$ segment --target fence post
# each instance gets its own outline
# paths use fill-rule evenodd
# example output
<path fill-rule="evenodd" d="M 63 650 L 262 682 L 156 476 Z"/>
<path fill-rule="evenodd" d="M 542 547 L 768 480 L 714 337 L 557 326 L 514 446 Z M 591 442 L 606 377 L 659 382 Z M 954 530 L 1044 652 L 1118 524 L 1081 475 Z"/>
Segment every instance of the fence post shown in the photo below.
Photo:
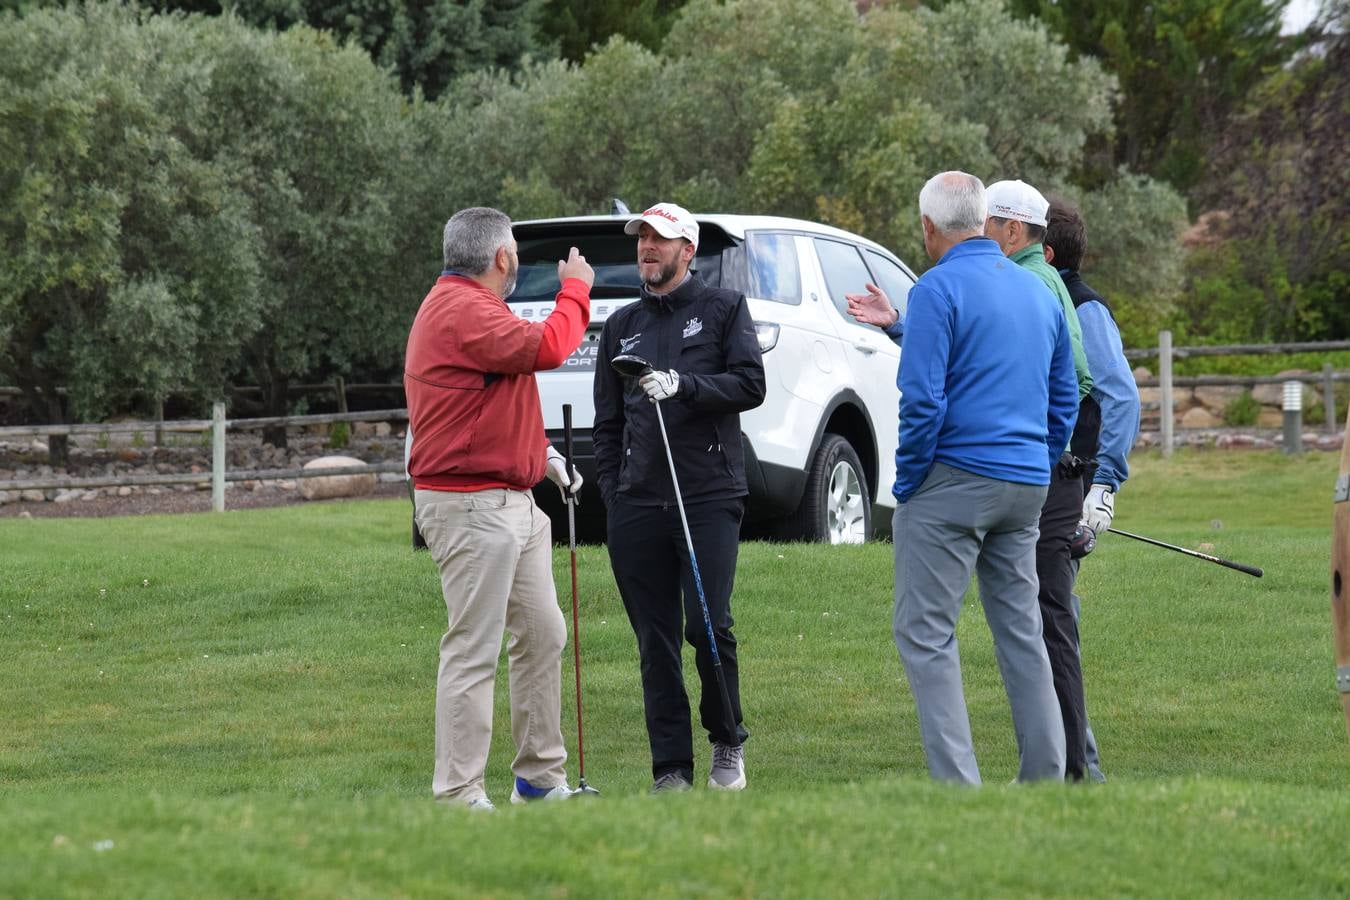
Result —
<path fill-rule="evenodd" d="M 341 375 L 335 377 L 334 382 L 334 389 L 336 397 L 337 409 L 339 413 L 346 414 L 348 410 L 345 388 L 345 380 Z"/>
<path fill-rule="evenodd" d="M 1173 417 L 1174 411 L 1172 377 L 1172 335 L 1170 330 L 1162 330 L 1159 335 L 1160 434 L 1161 450 L 1164 458 L 1171 457 L 1173 449 Z"/>
<path fill-rule="evenodd" d="M 161 398 L 156 401 L 155 407 L 156 409 L 156 423 L 154 433 L 154 447 L 160 447 L 163 443 L 164 401 Z"/>
<path fill-rule="evenodd" d="M 225 430 L 226 426 L 224 402 L 214 402 L 212 413 L 212 507 L 214 512 L 224 511 L 225 455 Z"/>
<path fill-rule="evenodd" d="M 1324 363 L 1322 371 L 1323 379 L 1324 428 L 1330 434 L 1334 434 L 1337 429 L 1337 420 L 1335 406 L 1335 398 L 1333 374 L 1334 368 L 1330 361 Z"/>

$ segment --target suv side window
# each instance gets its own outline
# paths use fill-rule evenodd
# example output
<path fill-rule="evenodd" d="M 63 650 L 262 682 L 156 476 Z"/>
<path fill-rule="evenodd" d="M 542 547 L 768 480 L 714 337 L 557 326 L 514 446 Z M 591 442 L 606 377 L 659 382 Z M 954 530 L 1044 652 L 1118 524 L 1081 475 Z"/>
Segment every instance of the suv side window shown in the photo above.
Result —
<path fill-rule="evenodd" d="M 802 290 L 800 269 L 793 235 L 770 232 L 750 232 L 747 236 L 747 263 L 749 283 L 745 292 L 748 296 L 793 305 L 801 304 Z"/>
<path fill-rule="evenodd" d="M 866 283 L 873 279 L 855 245 L 829 239 L 815 238 L 814 242 L 830 298 L 844 321 L 857 325 L 857 321 L 847 312 L 846 294 L 864 292 Z"/>
<path fill-rule="evenodd" d="M 880 286 L 902 317 L 906 314 L 907 308 L 908 294 L 914 283 L 908 274 L 894 262 L 881 254 L 869 249 L 864 251 L 867 262 L 872 272 L 874 283 Z"/>

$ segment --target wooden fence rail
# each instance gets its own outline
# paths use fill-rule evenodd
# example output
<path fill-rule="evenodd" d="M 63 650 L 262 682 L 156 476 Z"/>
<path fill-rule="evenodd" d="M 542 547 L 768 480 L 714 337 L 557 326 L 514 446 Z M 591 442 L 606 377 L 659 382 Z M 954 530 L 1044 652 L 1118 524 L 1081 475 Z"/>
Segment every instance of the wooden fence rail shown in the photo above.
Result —
<path fill-rule="evenodd" d="M 1259 344 L 1212 346 L 1191 346 L 1173 347 L 1171 353 L 1173 358 L 1238 355 L 1256 355 L 1309 352 L 1329 352 L 1350 350 L 1350 341 L 1326 341 L 1277 344 Z M 1161 343 L 1159 347 L 1132 348 L 1125 350 L 1126 359 L 1146 359 L 1160 356 L 1162 352 Z"/>
<path fill-rule="evenodd" d="M 38 478 L 0 480 L 0 490 L 90 489 L 108 487 L 170 485 L 211 483 L 212 489 L 212 507 L 216 512 L 224 510 L 224 486 L 226 482 L 278 480 L 360 474 L 400 473 L 404 471 L 403 462 L 385 462 L 365 465 L 306 470 L 301 468 L 227 471 L 225 460 L 225 436 L 229 427 L 239 430 L 345 422 L 407 421 L 406 408 L 358 412 L 226 420 L 224 403 L 214 403 L 212 420 L 183 420 L 170 423 L 142 422 L 122 422 L 103 425 L 84 424 L 0 427 L 0 439 L 10 436 L 99 434 L 149 431 L 160 425 L 166 430 L 212 433 L 212 466 L 209 472 L 186 473 L 128 474 L 89 477 L 53 476 Z"/>

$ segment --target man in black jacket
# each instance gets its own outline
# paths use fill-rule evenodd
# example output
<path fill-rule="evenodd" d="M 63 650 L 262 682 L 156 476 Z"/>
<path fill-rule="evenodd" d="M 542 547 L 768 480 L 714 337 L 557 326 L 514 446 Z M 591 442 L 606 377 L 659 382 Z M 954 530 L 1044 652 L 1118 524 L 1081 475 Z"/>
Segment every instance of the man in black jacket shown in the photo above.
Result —
<path fill-rule="evenodd" d="M 765 395 L 765 377 L 758 341 L 743 293 L 709 286 L 688 271 L 698 243 L 699 225 L 684 208 L 662 202 L 629 221 L 624 231 L 638 236 L 637 263 L 642 285 L 640 300 L 614 313 L 604 325 L 594 386 L 595 413 L 593 436 L 598 485 L 608 511 L 608 548 L 616 581 L 637 638 L 655 792 L 691 788 L 694 764 L 689 703 L 682 676 L 681 635 L 693 646 L 701 683 L 700 719 L 713 745 L 709 787 L 740 791 L 746 783 L 741 743 L 749 736 L 742 723 L 735 639 L 730 604 L 747 485 L 738 413 L 759 406 Z M 660 402 L 737 731 L 729 734 L 717 681 L 654 403 Z M 619 354 L 637 354 L 652 363 L 653 371 L 640 379 L 621 378 L 608 363 Z"/>

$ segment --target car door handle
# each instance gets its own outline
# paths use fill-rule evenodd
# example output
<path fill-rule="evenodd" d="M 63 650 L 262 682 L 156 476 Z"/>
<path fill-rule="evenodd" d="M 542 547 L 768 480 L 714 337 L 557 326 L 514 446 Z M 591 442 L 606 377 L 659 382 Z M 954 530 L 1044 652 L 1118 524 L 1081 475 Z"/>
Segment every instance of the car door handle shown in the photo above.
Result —
<path fill-rule="evenodd" d="M 858 350 L 869 355 L 876 352 L 877 348 L 869 343 L 859 341 L 852 344 Z"/>

